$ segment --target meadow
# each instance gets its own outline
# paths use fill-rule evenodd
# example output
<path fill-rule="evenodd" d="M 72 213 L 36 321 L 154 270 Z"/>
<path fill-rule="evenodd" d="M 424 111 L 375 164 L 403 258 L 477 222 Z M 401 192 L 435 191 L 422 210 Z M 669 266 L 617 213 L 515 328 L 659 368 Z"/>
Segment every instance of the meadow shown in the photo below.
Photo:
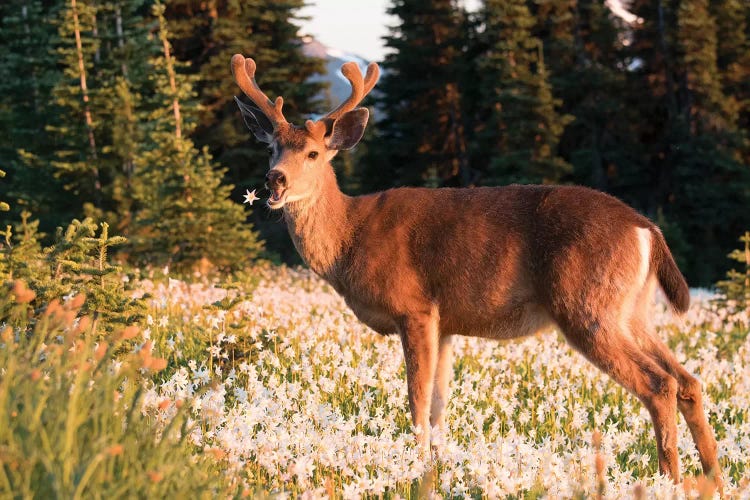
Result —
<path fill-rule="evenodd" d="M 274 497 L 413 498 L 427 493 L 444 498 L 479 497 L 489 498 L 654 497 L 710 497 L 710 482 L 698 479 L 700 464 L 685 422 L 679 417 L 679 448 L 685 483 L 676 487 L 659 474 L 651 424 L 645 408 L 566 345 L 556 332 L 507 343 L 456 337 L 456 358 L 448 416 L 449 430 L 435 440 L 432 457 L 424 461 L 417 452 L 409 416 L 402 351 L 398 337 L 381 337 L 360 324 L 333 290 L 308 271 L 262 265 L 233 280 L 188 282 L 170 278 L 165 268 L 128 284 L 146 306 L 141 326 L 102 331 L 80 312 L 85 296 L 71 295 L 35 313 L 24 308 L 34 295 L 18 281 L 2 305 L 10 318 L 2 331 L 0 394 L 0 492 L 5 496 L 109 497 L 130 495 L 232 497 L 267 495 Z M 729 498 L 750 498 L 750 317 L 704 297 L 696 297 L 687 315 L 676 319 L 658 303 L 653 310 L 660 332 L 680 361 L 704 383 L 706 411 L 716 432 Z M 17 325 L 34 319 L 34 333 L 24 333 Z"/>

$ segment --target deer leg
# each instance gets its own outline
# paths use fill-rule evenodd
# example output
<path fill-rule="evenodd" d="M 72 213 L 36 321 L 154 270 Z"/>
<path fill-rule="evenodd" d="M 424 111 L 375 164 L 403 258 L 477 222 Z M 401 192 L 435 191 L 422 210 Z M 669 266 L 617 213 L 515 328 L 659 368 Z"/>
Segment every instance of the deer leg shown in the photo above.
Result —
<path fill-rule="evenodd" d="M 595 332 L 585 332 L 573 334 L 565 332 L 568 341 L 579 350 L 596 366 L 606 373 L 640 400 L 648 410 L 653 423 L 656 439 L 660 472 L 670 476 L 676 484 L 680 479 L 676 421 L 678 381 L 629 339 L 618 332 L 613 333 L 600 329 Z"/>
<path fill-rule="evenodd" d="M 406 320 L 401 330 L 401 339 L 405 358 L 408 394 L 413 425 L 420 430 L 417 438 L 418 444 L 422 453 L 428 454 L 430 441 L 430 406 L 436 370 L 439 347 L 438 320 L 437 311 L 433 309 L 429 314 L 415 315 Z"/>
<path fill-rule="evenodd" d="M 430 425 L 445 430 L 445 422 L 444 411 L 448 403 L 450 392 L 450 382 L 453 377 L 453 362 L 452 337 L 448 335 L 443 335 L 439 341 L 439 349 L 433 387 L 430 415 Z"/>
<path fill-rule="evenodd" d="M 723 493 L 723 481 L 721 475 L 721 470 L 717 457 L 717 445 L 714 433 L 705 415 L 702 402 L 702 391 L 700 382 L 694 377 L 679 363 L 666 345 L 654 336 L 646 333 L 647 337 L 646 346 L 646 352 L 663 368 L 677 380 L 679 387 L 677 394 L 677 405 L 687 424 L 696 447 L 699 454 L 704 474 L 713 478 L 720 493 Z"/>

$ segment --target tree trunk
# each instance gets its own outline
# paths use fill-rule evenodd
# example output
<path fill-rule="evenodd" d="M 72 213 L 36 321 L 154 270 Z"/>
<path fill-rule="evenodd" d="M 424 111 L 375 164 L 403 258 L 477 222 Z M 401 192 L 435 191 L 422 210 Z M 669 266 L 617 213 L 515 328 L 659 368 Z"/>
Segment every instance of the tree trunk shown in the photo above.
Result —
<path fill-rule="evenodd" d="M 167 36 L 166 29 L 164 25 L 165 22 L 162 16 L 160 20 L 160 38 L 162 42 L 165 61 L 170 83 L 170 88 L 173 95 L 173 109 L 175 121 L 175 135 L 177 139 L 181 139 L 181 117 L 179 103 L 177 95 L 177 91 L 175 73 L 172 57 L 170 51 L 170 45 Z"/>
<path fill-rule="evenodd" d="M 74 24 L 74 29 L 80 77 L 80 84 L 84 106 L 84 115 L 90 149 L 92 164 L 92 173 L 94 177 L 95 197 L 95 203 L 97 207 L 101 207 L 101 185 L 97 163 L 98 159 L 97 150 L 93 127 L 93 122 L 89 104 L 89 99 L 81 39 L 76 0 L 71 0 L 71 7 Z"/>
<path fill-rule="evenodd" d="M 121 7 L 119 3 L 118 3 L 115 8 L 116 33 L 118 42 L 118 47 L 120 48 L 124 47 L 124 37 L 123 33 L 122 20 Z M 121 64 L 121 68 L 123 75 L 127 80 L 128 77 L 128 71 L 127 66 L 124 61 Z"/>

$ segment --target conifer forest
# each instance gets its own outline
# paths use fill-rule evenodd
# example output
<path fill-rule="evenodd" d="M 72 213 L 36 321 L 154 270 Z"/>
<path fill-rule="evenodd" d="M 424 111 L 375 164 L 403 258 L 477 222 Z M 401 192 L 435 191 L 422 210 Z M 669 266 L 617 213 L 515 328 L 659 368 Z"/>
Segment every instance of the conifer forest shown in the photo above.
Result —
<path fill-rule="evenodd" d="M 712 498 L 721 482 L 703 470 L 686 422 L 680 416 L 677 439 L 684 480 L 677 485 L 661 474 L 648 409 L 551 332 L 508 343 L 469 338 L 454 341 L 455 360 L 445 434 L 426 460 L 415 445 L 399 336 L 379 336 L 361 323 L 335 290 L 303 265 L 280 213 L 265 206 L 269 153 L 247 128 L 233 97 L 242 95 L 229 67 L 233 53 L 255 59 L 258 83 L 271 99 L 283 95 L 286 120 L 299 126 L 339 105 L 323 60 L 303 49 L 309 38 L 300 28 L 306 0 L 5 0 L 0 3 L 0 351 L 0 496 L 4 498 L 237 497 L 421 498 L 426 494 L 446 498 Z M 690 310 L 679 318 L 658 300 L 652 317 L 661 338 L 703 386 L 703 405 L 716 438 L 727 498 L 750 498 L 750 4 L 745 0 L 629 0 L 625 16 L 603 0 L 391 0 L 380 80 L 363 104 L 371 113 L 362 142 L 332 160 L 340 190 L 352 196 L 404 186 L 465 187 L 528 184 L 580 184 L 615 196 L 658 225 L 693 294 Z M 253 204 L 242 202 L 255 189 L 260 199 Z"/>

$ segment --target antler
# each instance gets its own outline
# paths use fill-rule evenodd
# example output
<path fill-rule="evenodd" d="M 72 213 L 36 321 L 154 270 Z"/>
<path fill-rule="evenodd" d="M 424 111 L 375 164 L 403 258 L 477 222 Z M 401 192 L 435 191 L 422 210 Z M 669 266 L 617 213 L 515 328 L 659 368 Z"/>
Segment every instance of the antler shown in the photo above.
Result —
<path fill-rule="evenodd" d="M 379 76 L 379 66 L 375 63 L 370 63 L 367 68 L 364 80 L 358 66 L 355 62 L 348 62 L 341 66 L 341 72 L 350 82 L 352 89 L 349 98 L 332 111 L 325 115 L 321 120 L 325 119 L 334 121 L 347 112 L 353 110 L 373 88 Z"/>
<path fill-rule="evenodd" d="M 261 90 L 255 80 L 256 62 L 251 58 L 246 58 L 240 54 L 235 54 L 231 60 L 232 73 L 237 83 L 241 89 L 255 104 L 263 112 L 273 125 L 274 129 L 287 122 L 282 113 L 283 99 L 280 95 L 273 103 Z"/>
<path fill-rule="evenodd" d="M 348 62 L 342 65 L 341 70 L 342 74 L 348 79 L 352 88 L 349 97 L 337 107 L 316 121 L 308 120 L 305 124 L 308 131 L 312 134 L 318 136 L 324 135 L 329 125 L 346 113 L 354 109 L 372 89 L 376 83 L 379 77 L 379 68 L 377 64 L 373 62 L 368 65 L 364 79 L 358 65 L 354 62 Z"/>

